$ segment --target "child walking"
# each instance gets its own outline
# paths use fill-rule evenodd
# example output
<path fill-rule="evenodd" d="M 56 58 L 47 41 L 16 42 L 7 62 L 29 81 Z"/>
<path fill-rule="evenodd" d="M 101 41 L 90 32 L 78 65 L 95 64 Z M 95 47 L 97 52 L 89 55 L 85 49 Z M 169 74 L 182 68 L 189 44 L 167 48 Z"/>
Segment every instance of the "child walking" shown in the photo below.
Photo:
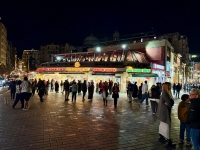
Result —
<path fill-rule="evenodd" d="M 189 95 L 187 94 L 183 94 L 181 98 L 182 101 L 179 103 L 178 108 L 178 118 L 180 121 L 180 139 L 179 144 L 183 144 L 184 140 L 184 133 L 186 129 L 186 146 L 190 146 L 192 145 L 191 143 L 190 128 L 186 125 L 185 121 L 186 123 L 187 114 L 189 110 L 190 103 L 189 99 Z"/>

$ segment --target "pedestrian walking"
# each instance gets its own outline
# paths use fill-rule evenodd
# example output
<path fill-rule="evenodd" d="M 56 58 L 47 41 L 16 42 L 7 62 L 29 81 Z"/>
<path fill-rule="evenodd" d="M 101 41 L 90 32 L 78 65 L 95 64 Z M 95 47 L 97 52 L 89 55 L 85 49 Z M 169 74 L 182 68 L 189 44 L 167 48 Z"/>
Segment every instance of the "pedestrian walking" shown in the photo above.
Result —
<path fill-rule="evenodd" d="M 179 98 L 180 92 L 181 88 L 182 88 L 180 83 L 179 82 L 176 86 L 176 98 L 180 99 Z"/>
<path fill-rule="evenodd" d="M 179 103 L 178 108 L 178 118 L 180 121 L 180 125 L 179 144 L 183 144 L 184 142 L 184 138 L 185 136 L 184 135 L 186 129 L 186 146 L 190 146 L 192 145 L 191 142 L 190 129 L 186 123 L 187 115 L 189 110 L 190 104 L 189 100 L 190 102 L 189 96 L 188 94 L 184 94 L 181 96 L 181 100 L 183 100 Z"/>
<path fill-rule="evenodd" d="M 117 101 L 119 97 L 119 88 L 117 84 L 118 83 L 114 83 L 114 85 L 112 90 L 113 94 L 112 92 L 112 98 L 114 98 L 114 107 L 117 107 Z"/>
<path fill-rule="evenodd" d="M 87 87 L 86 83 L 87 83 L 85 79 L 84 82 L 82 84 L 81 88 L 83 93 L 82 100 L 83 102 L 85 100 L 85 96 L 87 91 Z"/>
<path fill-rule="evenodd" d="M 104 106 L 105 104 L 107 107 L 107 99 L 109 92 L 108 94 L 109 86 L 108 88 L 108 83 L 106 81 L 103 83 L 102 90 L 102 94 Z"/>
<path fill-rule="evenodd" d="M 45 93 L 45 85 L 44 81 L 41 81 L 39 88 L 38 86 L 39 90 L 38 94 L 40 98 L 40 100 L 42 103 L 44 99 L 43 98 L 43 97 Z"/>
<path fill-rule="evenodd" d="M 128 98 L 130 104 L 132 101 L 133 88 L 133 84 L 129 81 L 128 82 L 127 88 L 128 92 Z"/>
<path fill-rule="evenodd" d="M 137 99 L 138 95 L 138 88 L 137 83 L 136 81 L 133 85 L 133 94 L 132 95 L 133 99 Z"/>
<path fill-rule="evenodd" d="M 91 100 L 92 102 L 93 98 L 94 88 L 94 83 L 92 81 L 90 84 L 89 82 L 88 89 L 88 100 Z"/>
<path fill-rule="evenodd" d="M 64 85 L 65 97 L 65 101 L 68 101 L 69 100 L 68 96 L 69 98 L 70 86 L 69 81 L 67 80 L 65 80 Z"/>
<path fill-rule="evenodd" d="M 150 102 L 151 104 L 152 114 L 156 114 L 159 100 L 160 98 L 160 93 L 158 88 L 154 85 L 153 85 L 150 90 L 149 93 Z"/>
<path fill-rule="evenodd" d="M 142 87 L 143 83 L 141 83 L 138 90 L 138 99 L 140 100 L 142 97 Z"/>
<path fill-rule="evenodd" d="M 72 87 L 72 102 L 74 100 L 76 103 L 76 96 L 78 89 L 78 84 L 77 86 L 76 82 L 73 82 Z"/>
<path fill-rule="evenodd" d="M 14 100 L 16 91 L 16 81 L 12 80 L 10 83 L 8 90 L 9 89 L 10 90 L 11 98 L 9 99 Z"/>
<path fill-rule="evenodd" d="M 81 92 L 81 82 L 82 81 L 78 80 L 78 93 L 80 96 Z"/>
<path fill-rule="evenodd" d="M 28 102 L 32 94 L 31 91 L 31 83 L 29 82 L 27 77 L 25 75 L 24 80 L 21 84 L 21 87 L 22 99 L 24 102 L 24 109 L 22 110 L 28 110 L 29 106 L 28 107 Z"/>
<path fill-rule="evenodd" d="M 55 83 L 55 92 L 58 93 L 59 89 L 59 85 L 57 81 Z"/>
<path fill-rule="evenodd" d="M 159 138 L 160 140 L 164 140 L 167 139 L 168 145 L 168 146 L 173 147 L 175 147 L 175 144 L 173 144 L 171 139 L 170 138 L 171 117 L 171 110 L 174 103 L 172 94 L 171 93 L 171 84 L 167 82 L 165 82 L 162 86 L 162 92 L 160 100 L 158 104 L 158 109 L 156 115 L 160 121 L 159 130 Z"/>
<path fill-rule="evenodd" d="M 21 103 L 21 107 L 23 110 L 24 106 L 24 102 L 21 95 L 21 82 L 22 84 L 21 80 L 18 80 L 16 84 L 16 97 L 14 102 L 12 106 L 13 110 L 19 101 L 20 99 Z"/>
<path fill-rule="evenodd" d="M 63 89 L 64 84 L 62 80 L 61 81 L 60 86 L 62 95 L 63 93 L 64 90 Z"/>
<path fill-rule="evenodd" d="M 173 95 L 177 94 L 176 93 L 176 84 L 174 82 L 173 87 Z"/>
<path fill-rule="evenodd" d="M 145 99 L 146 99 L 146 106 L 150 106 L 148 104 L 148 88 L 147 81 L 144 81 L 144 84 L 142 86 L 142 97 L 139 103 L 139 107 L 141 103 L 142 104 Z"/>
<path fill-rule="evenodd" d="M 33 97 L 35 95 L 36 85 L 35 81 L 34 80 L 31 84 L 32 94 Z"/>

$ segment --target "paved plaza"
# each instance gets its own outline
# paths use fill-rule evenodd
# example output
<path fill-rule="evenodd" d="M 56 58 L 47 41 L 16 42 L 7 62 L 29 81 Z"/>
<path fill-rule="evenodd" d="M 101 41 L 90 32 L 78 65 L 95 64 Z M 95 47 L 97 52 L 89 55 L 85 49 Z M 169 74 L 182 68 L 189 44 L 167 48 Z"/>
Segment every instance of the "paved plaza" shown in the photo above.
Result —
<path fill-rule="evenodd" d="M 103 106 L 103 101 L 101 96 L 97 94 L 94 95 L 94 99 L 91 103 L 86 99 L 83 103 L 81 96 L 83 95 L 78 95 L 76 102 L 68 101 L 64 101 L 64 96 L 60 93 L 49 93 L 49 95 L 44 97 L 44 103 L 40 102 L 38 95 L 36 95 L 30 99 L 30 109 L 24 112 L 20 107 L 19 103 L 14 110 L 12 107 L 13 102 L 9 99 L 6 105 L 3 97 L 11 98 L 9 92 L 0 96 L 0 149 L 21 150 L 37 149 L 54 150 L 99 150 L 103 149 L 110 150 L 163 150 L 167 149 L 166 144 L 158 140 L 158 132 L 159 122 L 155 115 L 152 115 L 150 106 L 147 108 L 144 101 L 140 109 L 135 101 L 129 104 L 125 93 L 121 93 L 118 103 L 118 107 L 114 108 L 113 99 L 109 97 L 108 100 L 108 106 Z M 194 148 L 178 144 L 179 134 L 179 121 L 177 117 L 177 105 L 180 100 L 176 100 L 175 105 L 172 111 L 172 121 L 171 136 L 173 140 L 177 144 L 175 149 L 185 150 L 189 150 Z"/>

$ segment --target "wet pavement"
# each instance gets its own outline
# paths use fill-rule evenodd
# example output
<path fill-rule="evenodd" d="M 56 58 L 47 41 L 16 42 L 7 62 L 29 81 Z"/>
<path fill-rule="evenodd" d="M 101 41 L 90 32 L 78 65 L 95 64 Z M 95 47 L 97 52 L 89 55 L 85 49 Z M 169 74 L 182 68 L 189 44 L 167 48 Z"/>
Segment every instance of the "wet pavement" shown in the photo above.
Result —
<path fill-rule="evenodd" d="M 8 100 L 8 104 L 5 104 L 3 97 L 5 96 L 9 99 L 9 93 L 5 94 L 0 96 L 0 149 L 23 150 L 35 149 L 56 150 L 64 149 L 75 150 L 99 150 L 103 149 L 110 150 L 160 150 L 171 149 L 166 147 L 166 143 L 158 140 L 158 132 L 159 120 L 157 120 L 156 116 L 152 114 L 150 107 L 146 107 L 145 102 L 139 108 L 135 100 L 129 104 L 125 93 L 119 95 L 118 108 L 114 108 L 114 103 L 111 97 L 108 98 L 108 106 L 103 106 L 103 101 L 100 95 L 95 94 L 93 102 L 91 102 L 86 99 L 83 103 L 81 96 L 83 95 L 78 95 L 76 102 L 68 101 L 64 101 L 64 96 L 60 93 L 49 93 L 49 95 L 45 97 L 43 103 L 39 101 L 38 95 L 36 95 L 30 99 L 29 106 L 30 106 L 29 110 L 23 111 L 20 107 L 19 103 L 14 110 L 12 107 L 13 101 Z M 193 148 L 178 144 L 179 134 L 179 121 L 177 115 L 177 105 L 180 100 L 176 100 L 175 105 L 172 111 L 172 121 L 171 136 L 173 140 L 177 144 L 175 149 L 188 150 Z"/>

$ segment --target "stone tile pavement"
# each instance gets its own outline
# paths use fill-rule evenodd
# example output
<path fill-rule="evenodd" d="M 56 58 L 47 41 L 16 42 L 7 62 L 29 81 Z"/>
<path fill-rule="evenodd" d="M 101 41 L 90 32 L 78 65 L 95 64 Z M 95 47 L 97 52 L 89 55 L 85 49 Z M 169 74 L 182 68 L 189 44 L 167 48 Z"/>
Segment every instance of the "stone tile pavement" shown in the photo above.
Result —
<path fill-rule="evenodd" d="M 14 110 L 11 108 L 13 101 L 9 100 L 9 104 L 5 104 L 3 98 L 5 96 L 9 98 L 9 93 L 5 94 L 0 96 L 0 149 L 3 150 L 7 149 L 12 150 L 30 150 L 34 149 L 57 150 L 99 150 L 103 149 L 110 150 L 163 150 L 167 149 L 166 144 L 158 140 L 158 130 L 159 122 L 154 114 L 153 116 L 150 107 L 146 108 L 145 103 L 139 108 L 135 100 L 129 104 L 125 94 L 121 93 L 118 103 L 118 107 L 114 108 L 112 98 L 108 97 L 108 106 L 104 106 L 101 96 L 95 94 L 94 99 L 91 103 L 86 99 L 83 103 L 80 95 L 79 94 L 76 102 L 68 101 L 64 101 L 64 96 L 60 93 L 48 93 L 50 94 L 43 99 L 45 99 L 43 103 L 39 102 L 38 94 L 31 98 L 29 110 L 23 111 L 20 107 L 19 103 Z M 179 101 L 177 99 L 175 105 L 172 111 L 172 121 L 171 136 L 174 142 L 178 144 L 179 130 L 179 122 L 177 116 L 177 105 Z M 189 150 L 193 148 L 177 144 L 175 149 L 179 150 Z"/>

